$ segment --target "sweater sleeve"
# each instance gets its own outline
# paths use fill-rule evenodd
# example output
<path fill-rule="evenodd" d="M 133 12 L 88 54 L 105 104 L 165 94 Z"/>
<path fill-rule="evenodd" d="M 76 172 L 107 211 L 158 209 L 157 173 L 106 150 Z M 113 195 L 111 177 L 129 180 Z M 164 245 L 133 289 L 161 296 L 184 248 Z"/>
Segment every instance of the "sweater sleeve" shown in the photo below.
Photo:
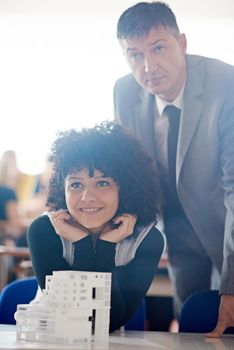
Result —
<path fill-rule="evenodd" d="M 47 215 L 40 217 L 33 221 L 28 230 L 27 235 L 28 243 L 34 272 L 37 278 L 39 284 L 42 289 L 45 287 L 45 275 L 52 275 L 53 271 L 71 270 L 84 271 L 94 271 L 94 253 L 91 236 L 90 235 L 74 243 L 74 260 L 72 266 L 63 258 L 63 249 L 61 240 L 59 236 L 55 231 Z"/>
<path fill-rule="evenodd" d="M 116 267 L 114 262 L 115 254 L 115 244 L 99 240 L 96 246 L 96 266 L 103 272 L 112 272 L 111 304 L 110 319 L 110 332 L 120 328 L 122 326 L 130 319 L 139 306 L 142 300 L 145 296 L 150 286 L 156 271 L 164 246 L 164 241 L 160 232 L 154 227 L 153 227 L 141 243 L 136 252 L 134 259 L 130 261 L 127 265 Z"/>
<path fill-rule="evenodd" d="M 95 259 L 94 248 L 91 234 L 73 244 L 75 249 L 74 250 L 73 270 L 82 271 L 97 271 L 95 268 Z"/>
<path fill-rule="evenodd" d="M 62 244 L 59 236 L 55 233 L 54 229 L 47 216 L 41 216 L 32 222 L 28 229 L 27 236 L 28 244 L 29 248 L 34 272 L 37 278 L 39 284 L 42 289 L 45 287 L 45 275 L 51 275 L 53 271 L 66 270 L 72 269 L 71 268 L 62 255 Z"/>

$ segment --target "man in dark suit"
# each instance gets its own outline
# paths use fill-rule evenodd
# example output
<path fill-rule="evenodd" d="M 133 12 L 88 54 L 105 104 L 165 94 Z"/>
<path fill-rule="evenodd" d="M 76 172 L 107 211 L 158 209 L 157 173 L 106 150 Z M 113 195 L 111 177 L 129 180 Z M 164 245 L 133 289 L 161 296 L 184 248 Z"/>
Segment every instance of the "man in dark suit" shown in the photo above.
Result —
<path fill-rule="evenodd" d="M 167 240 L 171 276 L 175 291 L 175 299 L 178 310 L 185 299 L 194 292 L 214 287 L 220 290 L 221 300 L 217 327 L 209 336 L 220 336 L 228 326 L 234 326 L 234 67 L 214 59 L 186 54 L 186 36 L 180 33 L 174 13 L 164 2 L 141 2 L 124 11 L 118 22 L 117 35 L 132 72 L 116 82 L 114 89 L 115 118 L 121 124 L 132 131 L 142 142 L 145 148 L 155 161 L 160 170 L 165 204 L 163 210 L 164 228 Z"/>

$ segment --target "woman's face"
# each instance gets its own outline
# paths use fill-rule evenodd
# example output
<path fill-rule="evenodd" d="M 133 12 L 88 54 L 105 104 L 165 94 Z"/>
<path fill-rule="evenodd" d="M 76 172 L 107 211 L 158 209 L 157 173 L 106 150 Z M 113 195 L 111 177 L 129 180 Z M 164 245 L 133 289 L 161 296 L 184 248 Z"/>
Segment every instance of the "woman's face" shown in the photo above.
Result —
<path fill-rule="evenodd" d="M 94 169 L 93 177 L 90 177 L 88 169 L 85 168 L 79 171 L 75 171 L 67 175 L 65 182 L 65 195 L 68 211 L 75 220 L 84 227 L 93 232 L 100 232 L 105 226 L 115 215 L 118 209 L 119 199 L 118 193 L 119 189 L 117 183 L 111 178 L 105 176 L 100 170 Z"/>

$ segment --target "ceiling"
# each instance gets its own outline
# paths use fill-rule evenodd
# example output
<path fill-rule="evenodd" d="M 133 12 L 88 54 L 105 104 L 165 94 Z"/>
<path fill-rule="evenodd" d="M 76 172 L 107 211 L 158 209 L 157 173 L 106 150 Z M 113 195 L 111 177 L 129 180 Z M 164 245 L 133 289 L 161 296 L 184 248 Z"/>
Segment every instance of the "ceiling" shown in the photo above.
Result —
<path fill-rule="evenodd" d="M 90 14 L 91 15 L 95 14 L 102 16 L 118 17 L 124 9 L 138 2 L 131 0 L 91 0 L 87 1 L 75 0 L 0 0 L 0 14 L 8 13 L 9 14 L 25 14 L 29 13 L 38 14 L 62 14 L 66 13 L 78 15 Z M 187 17 L 188 18 L 196 18 L 200 17 L 211 18 L 225 18 L 234 19 L 234 0 L 196 0 L 198 1 L 190 0 L 168 0 L 167 2 L 179 18 Z"/>

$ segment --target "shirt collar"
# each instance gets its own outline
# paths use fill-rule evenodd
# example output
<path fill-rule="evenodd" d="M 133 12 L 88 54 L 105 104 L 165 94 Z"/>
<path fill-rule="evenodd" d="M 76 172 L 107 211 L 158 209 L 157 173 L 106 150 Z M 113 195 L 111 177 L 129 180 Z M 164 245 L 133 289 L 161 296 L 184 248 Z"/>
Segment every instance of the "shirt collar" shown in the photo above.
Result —
<path fill-rule="evenodd" d="M 155 100 L 156 104 L 159 114 L 160 115 L 164 114 L 163 113 L 164 108 L 168 105 L 173 105 L 180 109 L 184 108 L 183 107 L 183 95 L 185 86 L 185 82 L 180 92 L 176 98 L 171 102 L 169 104 L 169 102 L 164 100 L 157 95 L 155 95 Z"/>

